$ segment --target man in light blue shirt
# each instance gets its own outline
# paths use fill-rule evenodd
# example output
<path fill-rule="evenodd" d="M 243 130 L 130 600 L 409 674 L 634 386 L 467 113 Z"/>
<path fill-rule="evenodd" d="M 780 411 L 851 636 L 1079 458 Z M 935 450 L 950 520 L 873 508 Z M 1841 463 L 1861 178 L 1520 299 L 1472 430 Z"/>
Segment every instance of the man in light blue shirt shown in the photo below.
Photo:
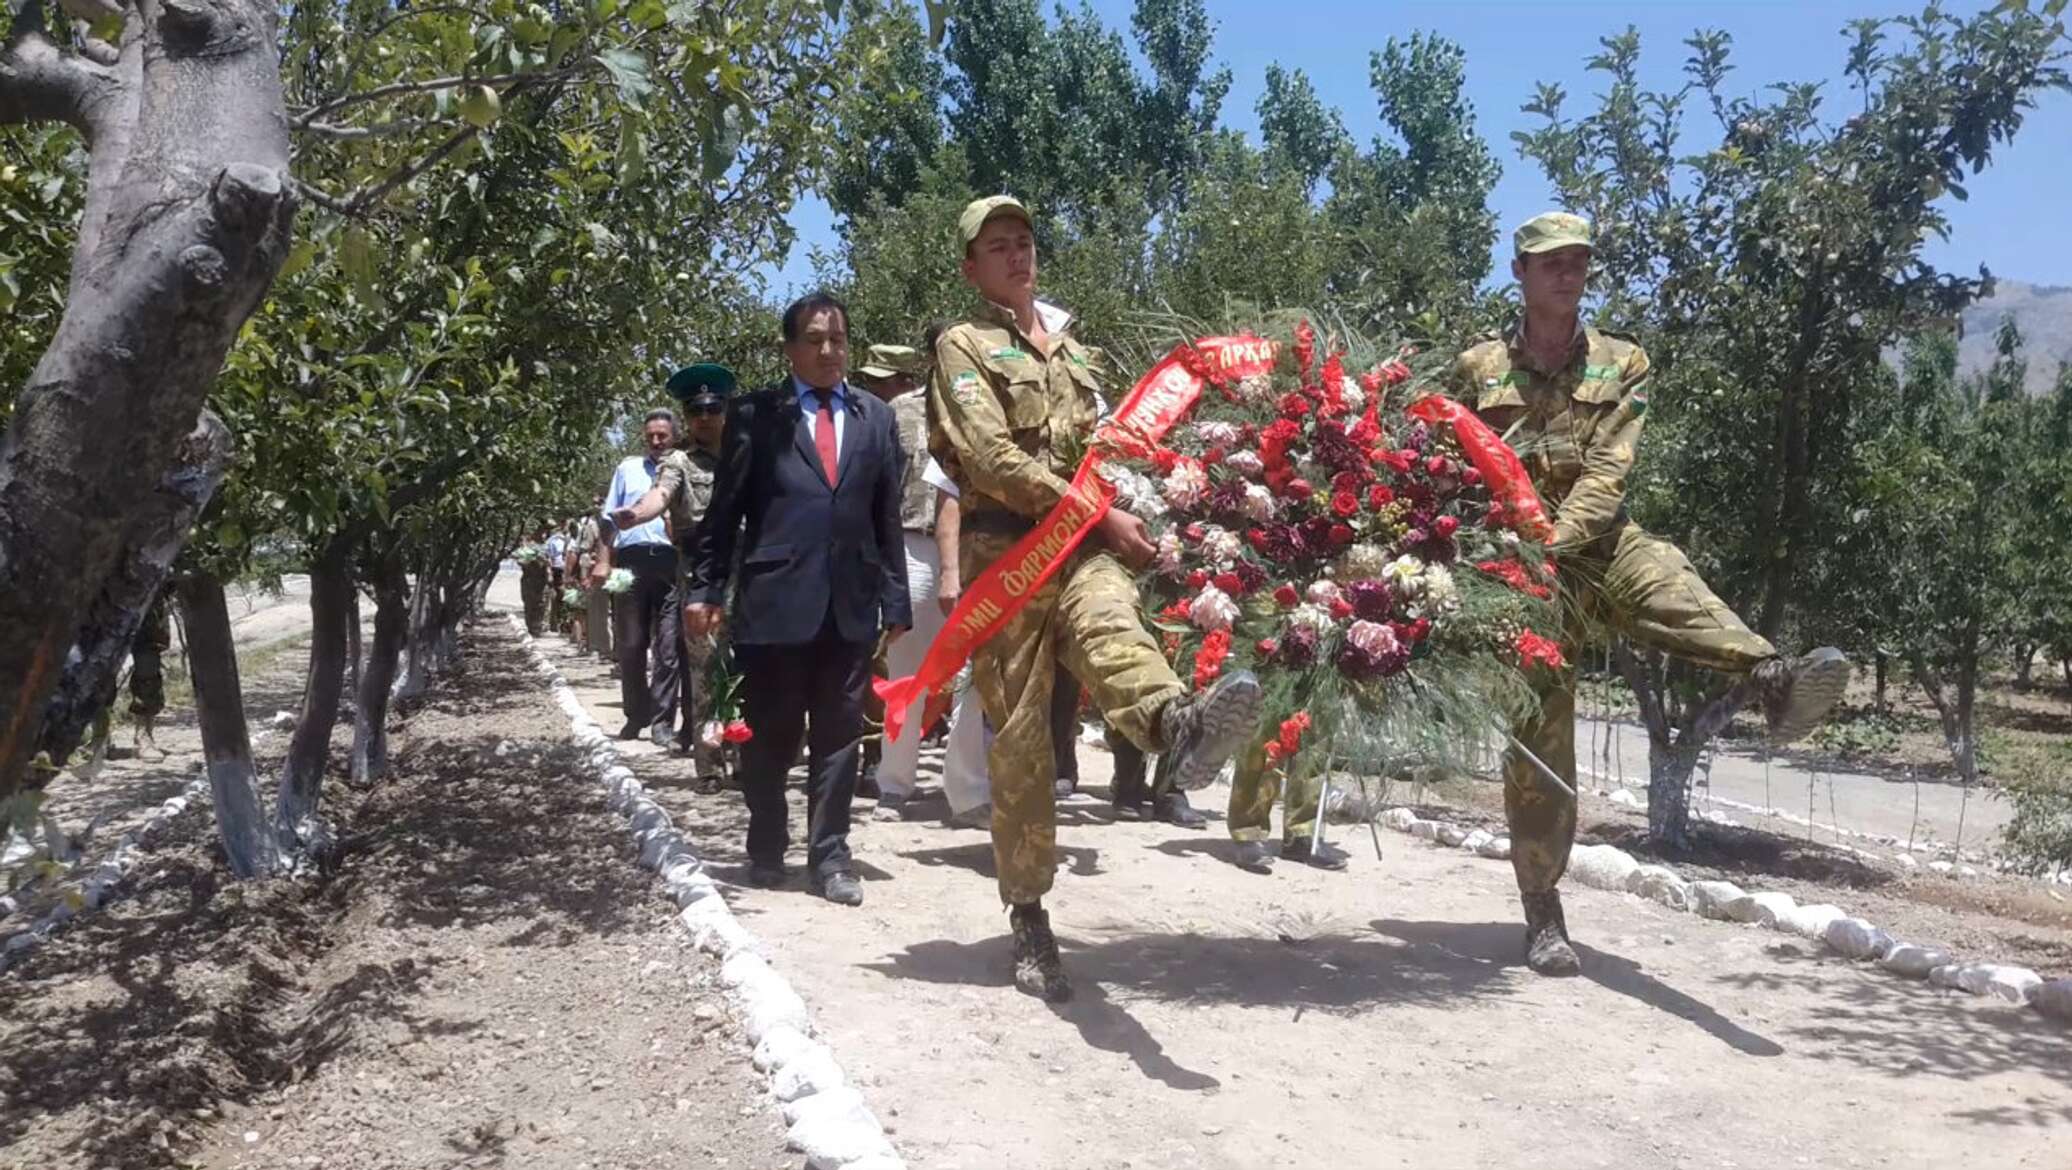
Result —
<path fill-rule="evenodd" d="M 649 411 L 643 426 L 644 455 L 628 457 L 615 470 L 601 512 L 603 531 L 615 532 L 615 538 L 592 571 L 592 586 L 600 586 L 615 566 L 632 572 L 633 584 L 615 606 L 620 685 L 625 722 L 618 735 L 623 740 L 637 739 L 644 733 L 666 749 L 674 716 L 678 647 L 675 639 L 657 636 L 676 579 L 677 553 L 660 518 L 619 531 L 610 517 L 615 510 L 632 507 L 653 487 L 662 459 L 674 445 L 678 434 L 677 415 L 667 408 Z"/>

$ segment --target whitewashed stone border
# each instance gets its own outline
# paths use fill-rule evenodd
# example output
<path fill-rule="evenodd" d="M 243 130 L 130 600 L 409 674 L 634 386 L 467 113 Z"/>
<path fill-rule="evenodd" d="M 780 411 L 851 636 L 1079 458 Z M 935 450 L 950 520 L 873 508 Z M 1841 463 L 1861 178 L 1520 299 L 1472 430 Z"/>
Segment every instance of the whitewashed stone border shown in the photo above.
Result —
<path fill-rule="evenodd" d="M 805 1155 L 809 1170 L 905 1170 L 881 1124 L 843 1074 L 829 1048 L 819 1041 L 807 1007 L 790 983 L 769 964 L 757 939 L 739 923 L 688 841 L 620 758 L 607 732 L 587 711 L 564 677 L 514 615 L 507 615 L 514 633 L 568 718 L 575 743 L 584 750 L 588 767 L 605 789 L 607 807 L 627 819 L 643 866 L 655 871 L 680 909 L 679 922 L 699 949 L 720 959 L 720 979 L 752 1046 L 753 1067 L 767 1076 L 786 1125 L 788 1147 Z"/>
<path fill-rule="evenodd" d="M 1846 959 L 1875 962 L 1881 969 L 1903 977 L 1928 980 L 1932 985 L 2028 1006 L 2056 1020 L 2072 1023 L 2072 977 L 2046 981 L 2029 969 L 2008 965 L 1962 962 L 1939 950 L 1902 941 L 1865 920 L 1827 904 L 1801 905 L 1782 892 L 1745 892 L 1729 881 L 1686 881 L 1667 866 L 1643 864 L 1617 847 L 1586 844 L 1574 846 L 1566 876 L 1584 886 L 1634 895 L 1678 911 L 1783 932 L 1821 943 Z M 1399 806 L 1385 809 L 1377 820 L 1392 830 L 1489 858 L 1509 858 L 1510 838 L 1419 817 L 1413 809 Z"/>
<path fill-rule="evenodd" d="M 162 802 L 138 827 L 124 834 L 76 886 L 79 905 L 73 906 L 69 898 L 63 898 L 39 919 L 0 942 L 0 971 L 69 922 L 100 908 L 118 896 L 120 883 L 134 871 L 142 855 L 175 819 L 192 807 L 209 808 L 211 800 L 210 785 L 205 771 L 190 781 L 178 794 Z"/>

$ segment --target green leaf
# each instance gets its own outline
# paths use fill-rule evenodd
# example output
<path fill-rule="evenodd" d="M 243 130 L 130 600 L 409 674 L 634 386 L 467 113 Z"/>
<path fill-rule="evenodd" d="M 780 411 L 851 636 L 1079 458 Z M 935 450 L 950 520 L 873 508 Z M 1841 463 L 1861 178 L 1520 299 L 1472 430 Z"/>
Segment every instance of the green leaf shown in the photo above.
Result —
<path fill-rule="evenodd" d="M 286 280 L 298 274 L 309 266 L 316 254 L 316 243 L 307 239 L 296 242 L 284 260 L 278 275 L 277 279 Z"/>
<path fill-rule="evenodd" d="M 612 76 L 618 88 L 622 100 L 634 108 L 639 108 L 642 100 L 653 88 L 647 58 L 642 54 L 631 49 L 617 48 L 599 53 L 595 58 Z"/>

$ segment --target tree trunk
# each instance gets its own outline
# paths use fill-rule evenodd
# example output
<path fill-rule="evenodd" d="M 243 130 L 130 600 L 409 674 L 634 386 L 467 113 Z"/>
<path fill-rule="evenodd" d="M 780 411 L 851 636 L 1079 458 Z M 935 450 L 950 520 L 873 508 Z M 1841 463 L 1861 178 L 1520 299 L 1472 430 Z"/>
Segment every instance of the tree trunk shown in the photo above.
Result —
<path fill-rule="evenodd" d="M 115 65 L 60 50 L 45 34 L 41 0 L 16 15 L 12 43 L 0 52 L 0 122 L 65 121 L 82 131 L 89 145 L 88 188 L 64 315 L 22 392 L 0 445 L 0 704 L 0 800 L 19 788 L 41 737 L 43 712 L 92 603 L 121 562 L 136 506 L 155 491 L 196 419 L 240 326 L 260 301 L 287 253 L 295 202 L 288 177 L 288 131 L 276 54 L 277 8 L 255 0 L 139 0 L 125 24 Z"/>
<path fill-rule="evenodd" d="M 410 596 L 400 556 L 392 552 L 383 562 L 376 583 L 376 607 L 373 636 L 367 665 L 360 682 L 351 759 L 351 777 L 355 782 L 365 783 L 386 777 L 388 769 L 388 744 L 386 726 L 390 695 L 408 628 Z"/>
<path fill-rule="evenodd" d="M 364 651 L 361 624 L 362 619 L 360 592 L 356 589 L 350 593 L 345 627 L 347 643 L 346 657 L 347 669 L 343 705 L 346 717 L 356 719 L 363 674 L 363 657 Z"/>
<path fill-rule="evenodd" d="M 411 597 L 404 676 L 394 698 L 400 703 L 415 700 L 427 691 L 432 671 L 434 621 L 437 611 L 431 600 L 436 588 L 428 565 L 421 565 Z"/>
<path fill-rule="evenodd" d="M 1764 569 L 1763 591 L 1755 628 L 1757 633 L 1774 642 L 1779 638 L 1793 589 L 1799 542 L 1805 535 L 1812 476 L 1811 426 L 1815 393 L 1812 367 L 1826 328 L 1827 297 L 1809 292 L 1797 307 L 1796 337 L 1789 357 L 1773 424 L 1773 446 L 1778 483 L 1765 511 L 1773 544 Z M 1816 258 L 1806 282 L 1810 290 L 1824 287 L 1824 264 Z"/>
<path fill-rule="evenodd" d="M 219 838 L 232 872 L 240 878 L 266 876 L 279 870 L 282 861 L 274 829 L 263 810 L 245 713 L 232 632 L 222 583 L 211 576 L 198 574 L 181 577 L 175 584 L 187 640 L 189 663 L 206 766 L 211 785 Z"/>
<path fill-rule="evenodd" d="M 196 517 L 214 495 L 228 467 L 233 448 L 229 433 L 215 414 L 205 411 L 180 446 L 173 466 L 155 491 L 133 509 L 121 564 L 92 601 L 54 693 L 45 711 L 38 750 L 47 751 L 53 762 L 62 764 L 84 739 L 87 729 L 115 700 L 119 669 L 151 604 L 167 586 L 168 573 Z"/>
<path fill-rule="evenodd" d="M 1621 642 L 1615 646 L 1614 662 L 1634 693 L 1649 737 L 1650 776 L 1648 809 L 1650 842 L 1669 849 L 1682 850 L 1690 846 L 1689 805 L 1690 782 L 1696 765 L 1709 743 L 1753 694 L 1752 684 L 1745 680 L 1721 692 L 1691 699 L 1682 709 L 1672 712 L 1668 699 L 1672 685 L 1658 655 L 1653 670 Z"/>
<path fill-rule="evenodd" d="M 1874 708 L 1877 713 L 1882 715 L 1889 712 L 1888 697 L 1889 657 L 1883 650 L 1874 652 L 1874 675 L 1875 679 Z"/>
<path fill-rule="evenodd" d="M 2028 691 L 2033 687 L 2033 664 L 2037 649 L 2034 644 L 2022 643 L 2014 647 L 2014 684 L 2017 690 Z"/>
<path fill-rule="evenodd" d="M 312 641 L 300 716 L 281 771 L 275 820 L 283 838 L 311 846 L 320 830 L 317 812 L 343 684 L 346 649 L 345 625 L 353 586 L 350 571 L 349 549 L 341 538 L 333 538 L 310 566 Z"/>
<path fill-rule="evenodd" d="M 1649 840 L 1656 845 L 1680 851 L 1690 848 L 1689 809 L 1692 778 L 1703 748 L 1682 743 L 1668 746 L 1651 738 L 1649 758 L 1650 768 L 1648 807 Z"/>

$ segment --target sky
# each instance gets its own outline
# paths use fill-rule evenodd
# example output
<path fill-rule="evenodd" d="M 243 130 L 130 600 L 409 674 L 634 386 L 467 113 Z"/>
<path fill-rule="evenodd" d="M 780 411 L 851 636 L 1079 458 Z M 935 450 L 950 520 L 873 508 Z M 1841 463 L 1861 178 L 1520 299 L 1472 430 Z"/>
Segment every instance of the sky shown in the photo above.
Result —
<path fill-rule="evenodd" d="M 1842 29 L 1850 19 L 1919 11 L 1905 0 L 1718 0 L 1712 4 L 1650 0 L 1580 3 L 1557 0 L 1454 0 L 1448 3 L 1390 3 L 1373 0 L 1206 0 L 1216 31 L 1214 57 L 1234 74 L 1222 121 L 1256 136 L 1256 106 L 1269 63 L 1305 69 L 1324 101 L 1338 108 L 1355 138 L 1365 143 L 1382 130 L 1367 81 L 1369 56 L 1389 39 L 1423 30 L 1461 44 L 1479 127 L 1504 168 L 1491 198 L 1506 249 L 1510 227 L 1551 204 L 1551 190 L 1534 165 L 1518 157 L 1510 132 L 1534 128 L 1538 120 L 1518 111 L 1540 81 L 1555 81 L 1568 90 L 1571 115 L 1592 109 L 1606 82 L 1583 67 L 1603 37 L 1633 24 L 1642 36 L 1642 82 L 1654 89 L 1678 86 L 1687 50 L 1681 41 L 1697 28 L 1722 28 L 1733 37 L 1731 91 L 1749 94 L 1778 81 L 1828 80 L 1828 99 L 1839 112 L 1850 96 L 1840 76 L 1848 45 Z M 2001 146 L 1985 173 L 1968 183 L 1969 202 L 1946 201 L 1953 228 L 1949 242 L 1930 242 L 1929 259 L 1948 270 L 1970 274 L 1982 263 L 1998 277 L 2041 284 L 2072 285 L 2072 216 L 2066 215 L 2063 170 L 2072 151 L 2072 94 L 2044 94 L 2011 144 Z M 793 215 L 801 240 L 786 265 L 769 274 L 769 293 L 780 298 L 811 283 L 810 247 L 832 242 L 831 217 L 824 203 L 810 198 Z M 1130 0 L 1091 0 L 1096 12 L 1129 41 Z M 1946 3 L 1952 12 L 1981 11 L 1991 3 Z"/>

